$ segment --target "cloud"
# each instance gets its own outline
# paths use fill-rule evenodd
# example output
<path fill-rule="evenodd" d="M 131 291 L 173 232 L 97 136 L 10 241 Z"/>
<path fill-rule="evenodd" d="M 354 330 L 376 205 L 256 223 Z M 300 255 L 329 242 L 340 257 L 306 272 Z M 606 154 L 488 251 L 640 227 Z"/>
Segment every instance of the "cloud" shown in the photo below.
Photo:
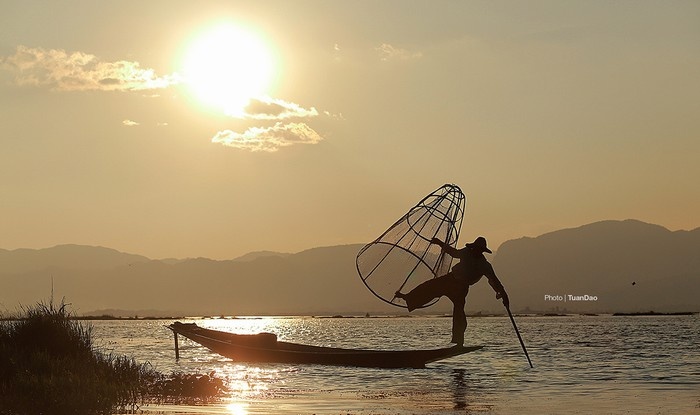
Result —
<path fill-rule="evenodd" d="M 375 48 L 375 49 L 379 54 L 381 61 L 390 61 L 399 60 L 403 61 L 419 59 L 423 56 L 422 52 L 413 52 L 405 49 L 399 48 L 387 43 L 382 43 L 381 45 Z"/>
<path fill-rule="evenodd" d="M 46 86 L 52 89 L 62 91 L 88 91 L 92 90 L 113 91 L 131 91 L 152 90 L 165 88 L 181 82 L 177 74 L 158 77 L 153 69 L 141 68 L 139 62 L 127 61 L 106 62 L 100 60 L 94 55 L 81 52 L 69 52 L 59 49 L 30 48 L 25 46 L 18 46 L 14 55 L 0 58 L 0 64 L 16 73 L 16 81 L 18 85 Z"/>
<path fill-rule="evenodd" d="M 337 120 L 345 120 L 345 118 L 342 113 L 337 113 L 337 114 L 329 112 L 330 111 L 323 111 L 323 114 L 328 117 Z"/>
<path fill-rule="evenodd" d="M 129 119 L 126 119 L 122 121 L 122 123 L 123 125 L 129 127 L 136 126 L 140 125 L 140 123 L 133 121 Z"/>
<path fill-rule="evenodd" d="M 251 99 L 249 105 L 244 109 L 245 113 L 245 118 L 261 120 L 280 120 L 292 118 L 308 118 L 315 117 L 319 115 L 318 111 L 312 107 L 308 109 L 304 108 L 297 104 L 279 99 L 271 98 L 261 98 L 259 99 Z"/>
<path fill-rule="evenodd" d="M 251 127 L 243 133 L 237 133 L 230 130 L 219 131 L 212 139 L 212 142 L 240 149 L 249 150 L 255 152 L 259 151 L 274 152 L 280 148 L 296 144 L 316 144 L 324 139 L 314 130 L 304 123 L 292 123 L 284 124 L 279 122 L 271 127 Z"/>

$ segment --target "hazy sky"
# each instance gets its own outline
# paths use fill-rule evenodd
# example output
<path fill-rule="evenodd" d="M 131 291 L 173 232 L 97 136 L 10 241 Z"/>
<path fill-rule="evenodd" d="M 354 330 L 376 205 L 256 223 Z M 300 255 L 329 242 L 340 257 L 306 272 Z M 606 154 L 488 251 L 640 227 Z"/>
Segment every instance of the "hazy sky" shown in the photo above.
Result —
<path fill-rule="evenodd" d="M 506 240 L 607 219 L 640 219 L 676 230 L 700 227 L 700 1 L 244 1 L 0 1 L 0 249 L 39 248 L 68 243 L 100 245 L 155 258 L 202 256 L 227 259 L 259 249 L 293 252 L 316 246 L 367 242 L 375 238 L 422 197 L 447 182 L 459 185 L 468 197 L 461 243 L 483 234 L 493 249 Z"/>

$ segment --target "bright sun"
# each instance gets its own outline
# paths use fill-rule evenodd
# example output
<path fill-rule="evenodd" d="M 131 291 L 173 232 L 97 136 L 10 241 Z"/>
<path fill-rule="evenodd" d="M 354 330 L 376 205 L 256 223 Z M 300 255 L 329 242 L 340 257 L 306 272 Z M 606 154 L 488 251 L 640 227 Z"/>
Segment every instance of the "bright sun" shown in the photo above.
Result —
<path fill-rule="evenodd" d="M 224 24 L 205 31 L 190 44 L 185 53 L 183 64 L 183 73 L 184 81 L 193 94 L 205 105 L 221 110 L 231 116 L 242 116 L 251 98 L 260 97 L 267 94 L 272 80 L 275 64 L 271 53 L 266 44 L 252 33 L 229 24 Z"/>

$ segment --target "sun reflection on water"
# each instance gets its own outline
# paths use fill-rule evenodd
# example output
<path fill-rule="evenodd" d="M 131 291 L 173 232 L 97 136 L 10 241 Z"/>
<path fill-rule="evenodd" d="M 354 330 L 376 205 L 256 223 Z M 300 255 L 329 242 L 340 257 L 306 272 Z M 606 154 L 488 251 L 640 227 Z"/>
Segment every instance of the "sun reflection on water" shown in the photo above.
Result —
<path fill-rule="evenodd" d="M 239 334 L 255 334 L 266 331 L 273 332 L 274 329 L 278 324 L 276 319 L 271 317 L 249 317 L 249 318 L 215 319 L 207 320 L 200 325 L 209 328 L 231 332 Z"/>
<path fill-rule="evenodd" d="M 248 415 L 248 404 L 240 402 L 233 402 L 231 403 L 226 405 L 226 407 L 225 407 L 227 411 L 230 415 Z"/>

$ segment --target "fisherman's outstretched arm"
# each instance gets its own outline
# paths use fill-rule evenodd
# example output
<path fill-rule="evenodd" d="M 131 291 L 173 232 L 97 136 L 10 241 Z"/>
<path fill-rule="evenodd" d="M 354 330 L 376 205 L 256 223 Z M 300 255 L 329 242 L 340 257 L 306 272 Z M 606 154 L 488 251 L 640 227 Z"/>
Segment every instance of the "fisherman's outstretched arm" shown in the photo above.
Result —
<path fill-rule="evenodd" d="M 500 281 L 496 275 L 494 270 L 490 263 L 487 266 L 487 272 L 484 274 L 487 278 L 489 283 L 494 290 L 496 294 L 496 299 L 502 299 L 505 307 L 509 307 L 509 300 L 508 295 L 505 289 Z"/>
<path fill-rule="evenodd" d="M 439 245 L 443 251 L 447 253 L 451 256 L 453 257 L 457 257 L 458 255 L 458 249 L 455 248 L 449 245 L 437 238 L 433 238 L 430 242 Z"/>

